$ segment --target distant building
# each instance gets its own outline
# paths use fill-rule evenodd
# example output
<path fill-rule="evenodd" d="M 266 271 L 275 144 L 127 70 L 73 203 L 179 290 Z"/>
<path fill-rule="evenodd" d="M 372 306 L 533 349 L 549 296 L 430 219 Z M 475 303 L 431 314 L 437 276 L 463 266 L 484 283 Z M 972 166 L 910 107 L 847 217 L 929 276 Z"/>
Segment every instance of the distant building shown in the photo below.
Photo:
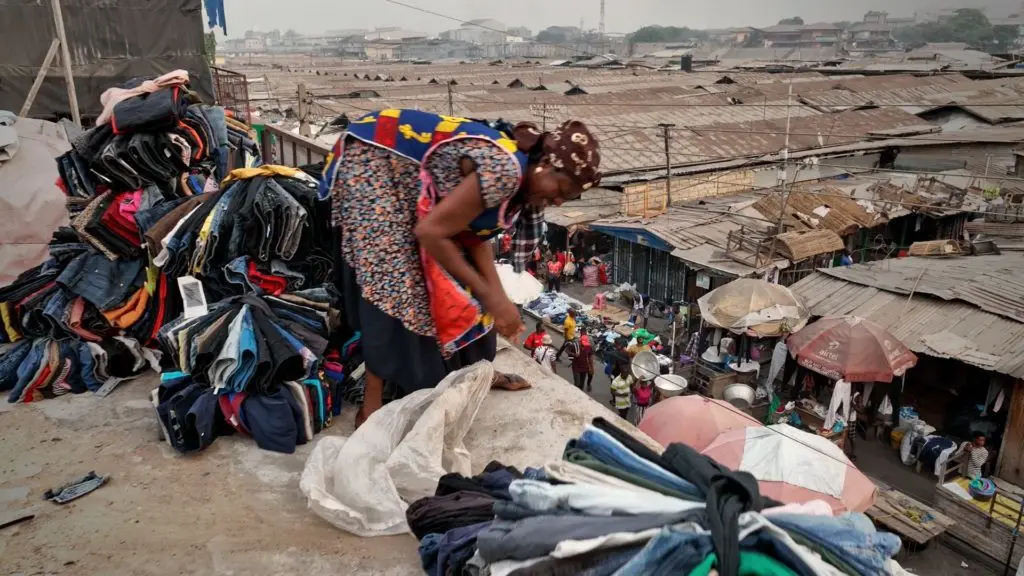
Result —
<path fill-rule="evenodd" d="M 511 27 L 506 29 L 506 35 L 513 36 L 525 39 L 528 39 L 532 38 L 532 33 L 530 29 L 526 27 Z"/>
<path fill-rule="evenodd" d="M 868 50 L 889 50 L 896 44 L 892 35 L 893 27 L 888 21 L 888 13 L 883 11 L 870 11 L 865 14 L 862 22 L 853 25 L 847 31 L 848 48 L 859 51 Z"/>
<path fill-rule="evenodd" d="M 499 45 L 503 43 L 507 34 L 506 27 L 502 22 L 491 19 L 477 19 L 462 24 L 459 28 L 443 33 L 442 38 L 481 45 Z"/>
<path fill-rule="evenodd" d="M 378 28 L 365 34 L 366 41 L 399 41 L 412 38 L 426 38 L 430 36 L 422 32 L 407 30 L 396 27 L 387 27 L 383 28 Z"/>
<path fill-rule="evenodd" d="M 750 27 L 740 27 L 738 28 L 733 28 L 713 30 L 707 30 L 708 38 L 712 43 L 727 46 L 741 45 L 747 42 L 751 35 L 754 33 L 755 29 Z"/>
<path fill-rule="evenodd" d="M 827 47 L 837 45 L 842 30 L 833 24 L 821 22 L 807 25 L 775 25 L 762 30 L 765 43 L 765 47 Z"/>
<path fill-rule="evenodd" d="M 266 44 L 265 39 L 261 36 L 256 37 L 248 37 L 244 39 L 243 49 L 250 51 L 264 51 L 266 48 Z"/>

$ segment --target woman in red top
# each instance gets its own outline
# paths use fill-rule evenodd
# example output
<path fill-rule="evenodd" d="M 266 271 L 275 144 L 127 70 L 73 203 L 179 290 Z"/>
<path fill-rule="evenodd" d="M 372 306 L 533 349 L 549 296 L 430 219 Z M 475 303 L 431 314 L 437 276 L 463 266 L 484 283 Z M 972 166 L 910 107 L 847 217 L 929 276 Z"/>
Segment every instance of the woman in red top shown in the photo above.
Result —
<path fill-rule="evenodd" d="M 524 343 L 524 348 L 532 352 L 537 348 L 541 346 L 543 342 L 543 338 L 546 332 L 542 322 L 538 321 L 534 332 L 528 335 Z"/>
<path fill-rule="evenodd" d="M 591 386 L 593 378 L 593 349 L 589 338 L 584 332 L 578 340 L 571 341 L 568 351 L 571 361 L 574 378 L 574 382 L 577 387 L 588 392 L 592 390 Z"/>
<path fill-rule="evenodd" d="M 560 291 L 560 278 L 563 266 L 557 259 L 553 258 L 547 262 L 548 279 L 547 283 L 548 291 L 555 292 Z"/>

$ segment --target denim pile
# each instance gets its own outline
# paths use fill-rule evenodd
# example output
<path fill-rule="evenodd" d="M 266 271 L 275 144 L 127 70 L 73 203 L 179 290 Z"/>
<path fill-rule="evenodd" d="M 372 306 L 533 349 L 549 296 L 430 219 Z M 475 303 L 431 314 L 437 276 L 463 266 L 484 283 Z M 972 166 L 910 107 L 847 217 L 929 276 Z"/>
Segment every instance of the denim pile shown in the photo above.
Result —
<path fill-rule="evenodd" d="M 231 296 L 251 293 L 276 295 L 321 286 L 333 278 L 334 261 L 328 202 L 316 199 L 317 181 L 303 172 L 281 166 L 263 166 L 257 168 L 233 170 L 222 184 L 224 190 L 164 203 L 158 208 L 156 221 L 148 212 L 141 213 L 141 228 L 154 263 L 169 277 L 189 275 L 201 279 L 208 300 L 213 301 Z"/>
<path fill-rule="evenodd" d="M 327 338 L 339 319 L 334 311 L 338 298 L 333 289 L 316 288 L 273 296 L 252 294 L 227 298 L 212 305 L 207 314 L 193 318 L 178 318 L 160 329 L 160 343 L 177 369 L 163 373 L 154 401 L 164 435 L 172 447 L 183 453 L 200 451 L 221 435 L 237 433 L 253 437 L 260 448 L 292 454 L 297 445 L 306 443 L 331 422 L 340 393 L 340 381 L 320 377 L 320 360 L 327 347 Z"/>
<path fill-rule="evenodd" d="M 867 517 L 856 512 L 833 517 L 829 504 L 822 502 L 782 505 L 759 495 L 757 481 L 747 473 L 731 471 L 683 444 L 672 444 L 660 455 L 600 417 L 577 438 L 569 442 L 562 461 L 522 472 L 493 463 L 473 479 L 448 474 L 440 481 L 435 495 L 410 504 L 406 521 L 419 540 L 421 565 L 429 575 L 596 575 L 615 576 L 674 574 L 736 576 L 741 573 L 779 576 L 833 574 L 876 575 L 903 573 L 892 559 L 900 548 L 900 539 L 893 534 L 878 532 Z"/>
<path fill-rule="evenodd" d="M 185 86 L 169 86 L 156 91 L 127 98 L 114 106 L 111 120 L 71 138 L 72 149 L 57 159 L 59 174 L 74 213 L 105 192 L 135 191 L 154 185 L 166 199 L 185 197 L 217 189 L 217 184 L 234 168 L 252 167 L 261 163 L 255 133 L 251 128 L 235 119 L 220 106 L 203 105 Z"/>

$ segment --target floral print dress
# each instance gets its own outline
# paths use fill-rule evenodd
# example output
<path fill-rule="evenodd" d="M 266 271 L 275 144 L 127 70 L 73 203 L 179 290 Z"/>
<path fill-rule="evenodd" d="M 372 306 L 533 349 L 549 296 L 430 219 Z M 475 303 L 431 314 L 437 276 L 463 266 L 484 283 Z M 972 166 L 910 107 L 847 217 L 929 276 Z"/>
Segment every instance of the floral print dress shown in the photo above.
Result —
<path fill-rule="evenodd" d="M 417 222 L 416 207 L 422 187 L 419 164 L 392 152 L 348 137 L 331 194 L 333 222 L 341 231 L 341 255 L 346 265 L 352 269 L 363 299 L 387 315 L 399 321 L 405 329 L 419 336 L 433 337 L 436 333 L 421 265 L 419 247 L 413 231 Z M 462 181 L 461 160 L 468 157 L 475 163 L 485 209 L 493 208 L 511 200 L 518 193 L 520 174 L 514 159 L 496 144 L 480 139 L 457 139 L 439 145 L 422 167 L 429 172 L 440 195 L 445 197 Z M 373 327 L 363 326 L 364 332 Z"/>

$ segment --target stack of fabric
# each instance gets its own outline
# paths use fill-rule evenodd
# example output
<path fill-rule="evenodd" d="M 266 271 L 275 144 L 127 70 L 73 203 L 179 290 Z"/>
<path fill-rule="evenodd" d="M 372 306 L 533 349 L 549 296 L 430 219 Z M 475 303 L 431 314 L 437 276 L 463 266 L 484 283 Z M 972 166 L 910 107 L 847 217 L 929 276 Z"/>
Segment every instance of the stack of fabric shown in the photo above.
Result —
<path fill-rule="evenodd" d="M 901 547 L 898 536 L 877 531 L 867 517 L 856 512 L 833 517 L 830 505 L 820 501 L 783 505 L 759 495 L 757 481 L 747 473 L 731 471 L 683 444 L 672 444 L 660 455 L 600 417 L 576 439 L 569 442 L 563 460 L 522 474 L 493 462 L 480 477 L 440 479 L 436 495 L 410 504 L 406 520 L 420 542 L 420 558 L 427 574 L 514 575 L 568 574 L 613 575 L 685 574 L 735 576 L 739 574 L 784 576 L 905 574 L 892 559 Z"/>
<path fill-rule="evenodd" d="M 336 297 L 322 288 L 285 294 L 279 297 L 248 295 L 229 298 L 213 304 L 209 313 L 195 318 L 180 318 L 163 327 L 160 336 L 161 343 L 179 369 L 163 373 L 155 396 L 158 417 L 170 445 L 183 453 L 198 451 L 212 443 L 217 436 L 236 432 L 252 436 L 261 448 L 290 454 L 329 424 L 339 392 L 337 383 L 320 379 L 318 360 L 325 351 Z"/>
<path fill-rule="evenodd" d="M 160 351 L 144 348 L 155 345 L 160 328 L 184 310 L 176 279 L 202 267 L 189 268 L 193 254 L 200 254 L 220 267 L 207 275 L 217 280 L 225 275 L 222 259 L 232 254 L 249 255 L 245 239 L 264 234 L 259 222 L 219 229 L 208 226 L 178 250 L 186 258 L 158 263 L 162 239 L 203 205 L 227 209 L 210 200 L 221 197 L 219 183 L 233 166 L 249 166 L 260 163 L 254 132 L 220 107 L 203 105 L 187 89 L 187 74 L 180 70 L 157 79 L 111 89 L 102 96 L 105 108 L 95 127 L 71 137 L 72 149 L 57 158 L 58 185 L 64 190 L 71 224 L 56 231 L 49 245 L 50 260 L 21 274 L 12 284 L 0 289 L 0 311 L 4 325 L 0 339 L 0 391 L 7 391 L 9 402 L 28 402 L 71 392 L 93 391 L 105 394 L 120 382 L 150 368 L 159 373 Z M 328 276 L 333 265 L 313 236 L 325 236 L 326 216 L 312 206 L 315 191 L 293 191 L 307 182 L 289 188 L 288 209 L 306 218 L 285 232 L 292 234 L 275 256 L 285 263 L 282 274 L 271 279 L 291 289 L 307 289 Z M 209 302 L 228 295 L 252 292 L 244 287 L 226 290 L 217 285 L 210 292 Z M 227 231 L 202 251 L 194 250 L 197 239 L 206 239 L 210 229 Z M 251 277 L 260 272 L 252 265 Z M 271 271 L 273 261 L 262 268 Z"/>
<path fill-rule="evenodd" d="M 171 209 L 156 221 L 146 212 L 143 233 L 154 263 L 170 277 L 190 275 L 202 280 L 208 301 L 248 293 L 279 295 L 285 292 L 315 288 L 331 280 L 334 262 L 328 203 L 316 199 L 317 181 L 298 169 L 269 165 L 256 168 L 233 170 L 222 184 L 223 190 L 169 203 Z"/>

